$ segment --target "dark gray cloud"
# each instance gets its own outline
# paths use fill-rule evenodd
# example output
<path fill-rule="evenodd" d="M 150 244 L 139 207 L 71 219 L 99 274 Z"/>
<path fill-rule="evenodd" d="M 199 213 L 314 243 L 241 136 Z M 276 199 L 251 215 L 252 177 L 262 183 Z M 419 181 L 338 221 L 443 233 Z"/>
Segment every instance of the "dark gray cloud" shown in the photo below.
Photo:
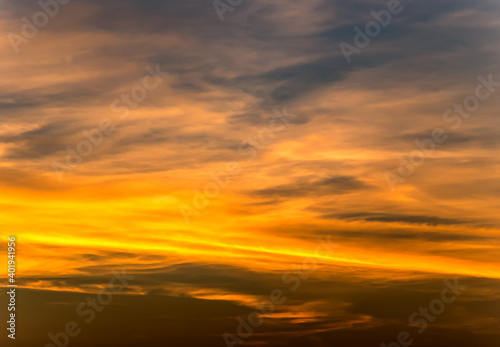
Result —
<path fill-rule="evenodd" d="M 345 194 L 354 191 L 369 189 L 372 188 L 368 184 L 352 176 L 332 176 L 332 177 L 320 179 L 316 178 L 299 178 L 293 183 L 272 187 L 255 191 L 251 194 L 260 197 L 267 197 L 286 198 L 312 196 L 323 196 Z"/>
<path fill-rule="evenodd" d="M 421 232 L 410 230 L 403 230 L 399 231 L 391 231 L 387 232 L 379 231 L 373 232 L 339 231 L 332 232 L 332 234 L 345 238 L 361 238 L 365 240 L 375 239 L 386 240 L 420 240 L 434 242 L 440 242 L 481 241 L 481 240 L 485 241 L 494 239 L 489 237 L 466 234 L 461 234 L 445 232 Z"/>
<path fill-rule="evenodd" d="M 467 224 L 471 222 L 464 219 L 452 219 L 433 216 L 400 214 L 380 213 L 369 213 L 357 212 L 355 213 L 351 213 L 329 214 L 323 215 L 323 218 L 332 218 L 348 220 L 360 220 L 380 222 L 395 223 L 419 224 L 438 225 Z"/>
<path fill-rule="evenodd" d="M 447 129 L 443 130 L 445 131 L 446 141 L 441 144 L 436 144 L 436 149 L 439 150 L 454 149 L 458 147 L 459 149 L 463 150 L 471 148 L 494 148 L 499 146 L 499 135 L 497 129 L 478 127 L 457 132 Z M 405 142 L 409 145 L 408 148 L 416 148 L 414 143 L 416 140 L 423 141 L 426 139 L 432 139 L 433 128 L 426 131 L 403 134 L 395 138 L 388 138 L 388 143 L 394 143 L 394 141 Z"/>
<path fill-rule="evenodd" d="M 16 135 L 6 135 L 0 136 L 0 142 L 15 146 L 6 151 L 3 157 L 11 159 L 38 159 L 64 150 L 65 146 L 76 142 L 77 135 L 82 132 L 82 123 L 75 120 L 61 120 L 45 124 L 33 130 L 26 131 Z"/>

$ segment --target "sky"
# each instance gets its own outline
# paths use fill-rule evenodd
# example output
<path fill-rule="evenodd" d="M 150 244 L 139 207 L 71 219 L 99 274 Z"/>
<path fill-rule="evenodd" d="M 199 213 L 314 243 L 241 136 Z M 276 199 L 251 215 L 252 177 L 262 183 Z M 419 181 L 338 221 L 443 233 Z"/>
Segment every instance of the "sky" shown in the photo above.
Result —
<path fill-rule="evenodd" d="M 499 119 L 500 67 L 499 63 L 500 5 L 496 0 L 371 1 L 365 0 L 242 1 L 78 0 L 62 1 L 0 0 L 0 212 L 1 248 L 7 262 L 7 236 L 16 236 L 17 294 L 17 340 L 8 339 L 3 322 L 2 346 L 76 346 L 253 346 L 276 347 L 315 346 L 381 347 L 491 346 L 500 343 L 500 240 Z M 1 297 L 1 322 L 8 320 L 6 287 Z M 63 333 L 69 321 L 77 323 L 79 334 Z M 2 270 L 2 287 L 7 281 L 7 270 Z M 102 304 L 91 307 L 88 298 Z"/>

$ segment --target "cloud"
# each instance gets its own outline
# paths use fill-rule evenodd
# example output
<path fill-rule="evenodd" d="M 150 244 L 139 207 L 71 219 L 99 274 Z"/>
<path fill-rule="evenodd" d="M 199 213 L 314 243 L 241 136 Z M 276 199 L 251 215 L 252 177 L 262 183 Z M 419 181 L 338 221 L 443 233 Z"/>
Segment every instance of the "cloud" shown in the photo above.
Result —
<path fill-rule="evenodd" d="M 79 320 L 83 331 L 71 346 L 222 346 L 222 333 L 237 331 L 237 317 L 252 312 L 254 300 L 265 300 L 274 288 L 289 289 L 282 281 L 283 272 L 295 270 L 315 250 L 317 238 L 329 235 L 342 246 L 331 259 L 321 259 L 316 270 L 259 328 L 247 343 L 265 346 L 368 346 L 393 341 L 401 330 L 408 329 L 407 316 L 440 294 L 443 278 L 465 275 L 471 290 L 424 334 L 416 337 L 414 347 L 498 345 L 498 239 L 500 188 L 498 181 L 498 99 L 495 94 L 455 131 L 442 118 L 443 112 L 475 91 L 478 76 L 498 75 L 498 0 L 422 0 L 404 3 L 405 10 L 348 64 L 339 48 L 340 42 L 353 42 L 355 30 L 373 19 L 370 12 L 387 8 L 387 0 L 244 1 L 220 21 L 211 1 L 90 0 L 70 2 L 15 55 L 6 34 L 0 42 L 2 54 L 0 98 L 0 180 L 3 229 L 18 234 L 23 252 L 23 281 L 33 289 L 19 289 L 19 347 L 50 344 L 46 333 L 62 331 L 67 320 Z M 115 297 L 91 326 L 81 322 L 74 308 L 108 281 L 111 269 L 124 265 L 137 276 L 129 290 Z M 65 161 L 65 145 L 75 146 L 83 137 L 83 130 L 97 127 L 104 117 L 112 119 L 117 129 L 60 183 L 51 170 L 52 161 Z M 383 172 L 400 168 L 400 157 L 415 151 L 415 140 L 428 138 L 435 127 L 446 129 L 449 139 L 393 193 L 387 186 Z M 170 74 L 124 121 L 109 106 L 142 82 L 146 67 L 158 65 Z M 185 224 L 178 205 L 194 205 L 193 192 L 202 192 L 232 160 L 241 163 L 242 171 L 227 183 L 190 225 Z M 284 105 L 297 117 L 251 160 L 238 152 L 238 145 L 259 133 Z M 6 0 L 0 23 L 3 33 L 21 32 L 22 19 L 41 9 L 35 0 Z"/>
<path fill-rule="evenodd" d="M 359 220 L 379 222 L 394 223 L 417 224 L 440 225 L 446 225 L 465 224 L 470 223 L 470 221 L 459 219 L 454 219 L 442 218 L 434 216 L 411 215 L 399 214 L 377 213 L 346 213 L 342 214 L 329 214 L 322 216 L 325 218 L 335 218 L 349 220 Z"/>
<path fill-rule="evenodd" d="M 333 176 L 331 177 L 322 179 L 300 178 L 293 183 L 276 186 L 264 189 L 257 190 L 253 192 L 254 195 L 267 198 L 272 197 L 289 198 L 311 196 L 323 196 L 345 194 L 354 191 L 370 189 L 369 185 L 359 180 L 355 177 L 347 176 Z"/>

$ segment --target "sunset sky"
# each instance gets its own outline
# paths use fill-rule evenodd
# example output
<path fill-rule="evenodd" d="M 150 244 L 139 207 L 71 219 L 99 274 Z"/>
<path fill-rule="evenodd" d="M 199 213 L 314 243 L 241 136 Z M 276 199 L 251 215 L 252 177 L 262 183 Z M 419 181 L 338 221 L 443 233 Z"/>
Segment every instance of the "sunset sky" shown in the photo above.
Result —
<path fill-rule="evenodd" d="M 67 321 L 76 321 L 82 330 L 67 346 L 226 347 L 225 332 L 238 337 L 239 317 L 245 319 L 277 289 L 287 297 L 272 313 L 262 315 L 263 322 L 241 345 L 271 347 L 376 347 L 396 341 L 401 331 L 408 331 L 414 347 L 490 347 L 500 344 L 500 62 L 500 3 L 496 0 L 401 0 L 400 10 L 363 49 L 355 46 L 355 34 L 388 7 L 389 0 L 255 0 L 222 2 L 231 9 L 219 15 L 212 0 L 74 0 L 57 5 L 58 11 L 28 39 L 22 29 L 41 8 L 35 0 L 0 0 L 0 191 L 1 260 L 6 263 L 7 235 L 17 237 L 18 328 L 16 341 L 7 338 L 3 322 L 2 346 L 53 346 L 48 334 L 63 331 Z M 76 311 L 78 304 L 95 295 L 121 270 L 134 277 L 88 325 Z M 468 287 L 423 332 L 409 323 L 409 316 L 441 297 L 446 281 Z M 7 295 L 0 296 L 0 319 L 5 323 Z M 340 44 L 357 48 L 346 60 Z M 316 264 L 313 270 L 303 272 L 303 262 Z M 6 270 L 2 270 L 2 286 L 7 283 Z"/>

